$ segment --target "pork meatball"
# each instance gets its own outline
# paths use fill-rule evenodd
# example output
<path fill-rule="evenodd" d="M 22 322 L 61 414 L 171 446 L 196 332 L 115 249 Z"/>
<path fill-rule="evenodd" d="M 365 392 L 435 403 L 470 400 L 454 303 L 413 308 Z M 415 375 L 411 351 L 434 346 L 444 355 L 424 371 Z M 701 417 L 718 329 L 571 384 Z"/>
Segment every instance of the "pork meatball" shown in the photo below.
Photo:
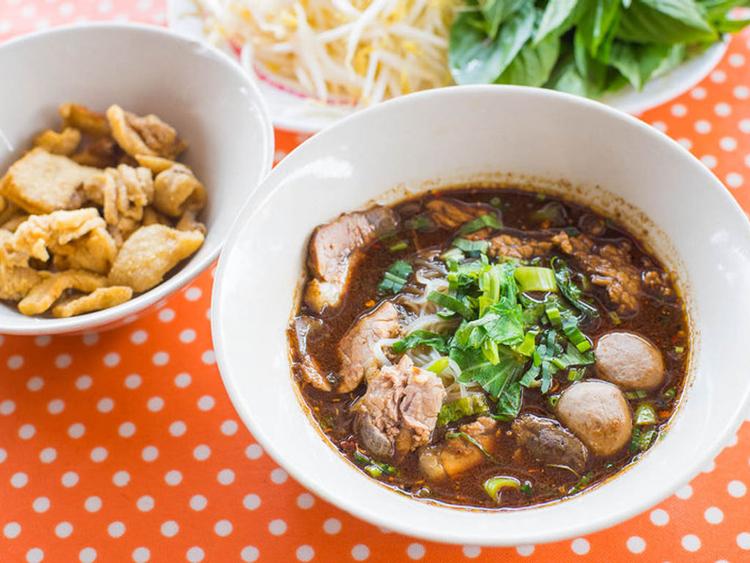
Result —
<path fill-rule="evenodd" d="M 606 457 L 618 452 L 630 441 L 632 430 L 632 416 L 628 403 L 619 388 L 609 382 L 590 380 L 572 385 L 563 392 L 557 404 L 557 415 L 560 421 L 578 437 L 589 449 L 593 454 Z"/>
<path fill-rule="evenodd" d="M 600 377 L 627 390 L 654 390 L 663 384 L 665 375 L 665 367 L 661 352 L 648 340 L 634 333 L 620 331 L 608 333 L 599 338 L 595 350 L 596 366 Z"/>

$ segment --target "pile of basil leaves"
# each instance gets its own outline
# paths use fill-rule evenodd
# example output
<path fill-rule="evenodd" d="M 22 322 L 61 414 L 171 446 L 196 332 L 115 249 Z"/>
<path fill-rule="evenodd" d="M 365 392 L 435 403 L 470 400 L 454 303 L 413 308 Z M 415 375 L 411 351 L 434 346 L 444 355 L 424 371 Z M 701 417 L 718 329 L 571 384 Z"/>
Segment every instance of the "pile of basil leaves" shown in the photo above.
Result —
<path fill-rule="evenodd" d="M 750 19 L 733 19 L 730 14 L 735 7 L 750 6 L 750 0 L 470 0 L 459 10 L 450 30 L 449 61 L 452 78 L 459 84 L 478 84 L 493 83 L 541 86 L 589 97 L 598 97 L 621 88 L 628 83 L 639 91 L 651 79 L 663 74 L 722 38 L 722 34 L 739 31 L 750 23 Z"/>

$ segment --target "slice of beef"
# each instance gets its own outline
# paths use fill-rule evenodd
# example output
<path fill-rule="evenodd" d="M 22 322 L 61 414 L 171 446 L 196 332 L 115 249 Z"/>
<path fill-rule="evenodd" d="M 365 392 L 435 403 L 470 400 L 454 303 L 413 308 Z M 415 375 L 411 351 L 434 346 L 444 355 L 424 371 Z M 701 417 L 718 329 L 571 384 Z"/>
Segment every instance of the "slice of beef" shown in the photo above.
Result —
<path fill-rule="evenodd" d="M 377 206 L 365 211 L 343 214 L 333 221 L 315 229 L 310 240 L 308 252 L 308 268 L 313 279 L 308 283 L 305 294 L 305 301 L 310 308 L 316 312 L 320 312 L 327 307 L 335 307 L 340 303 L 348 282 L 350 267 L 357 258 L 361 250 L 382 236 L 397 229 L 398 223 L 398 216 L 391 208 Z"/>
<path fill-rule="evenodd" d="M 529 260 L 536 257 L 541 257 L 547 255 L 552 249 L 554 245 L 548 240 L 543 240 L 525 237 L 523 238 L 506 234 L 502 234 L 491 239 L 490 242 L 489 252 L 490 256 L 497 257 L 515 258 L 522 260 Z"/>
<path fill-rule="evenodd" d="M 307 316 L 302 316 L 294 319 L 294 336 L 297 342 L 296 348 L 298 352 L 295 356 L 295 360 L 300 369 L 303 379 L 314 387 L 324 391 L 332 391 L 331 382 L 323 374 L 317 361 L 307 351 L 307 337 L 311 330 L 313 330 L 320 321 Z"/>
<path fill-rule="evenodd" d="M 351 391 L 359 385 L 364 378 L 377 371 L 379 364 L 373 350 L 376 343 L 383 338 L 394 338 L 400 333 L 399 312 L 391 302 L 385 301 L 372 311 L 358 319 L 349 329 L 338 344 L 338 354 L 340 363 L 338 391 L 342 393 Z"/>
<path fill-rule="evenodd" d="M 578 474 L 582 473 L 588 462 L 588 451 L 584 445 L 577 437 L 554 420 L 526 414 L 515 419 L 511 427 L 518 447 L 522 448 L 528 458 L 542 465 L 560 465 L 568 467 Z"/>
<path fill-rule="evenodd" d="M 420 467 L 425 477 L 433 481 L 440 481 L 449 478 L 453 479 L 481 464 L 486 458 L 485 453 L 463 437 L 452 437 L 441 443 L 422 449 L 419 456 Z M 495 440 L 497 429 L 497 422 L 489 417 L 480 417 L 473 422 L 465 424 L 459 427 L 459 431 L 465 433 L 482 446 L 486 452 L 491 454 L 495 448 Z"/>
<path fill-rule="evenodd" d="M 446 229 L 456 229 L 465 223 L 483 215 L 492 214 L 497 214 L 498 210 L 485 204 L 480 203 L 472 204 L 451 198 L 438 198 L 428 202 L 425 207 L 431 219 L 439 226 Z M 490 229 L 482 229 L 480 232 L 484 234 L 488 233 Z M 476 232 L 472 236 L 472 238 L 477 238 Z"/>
<path fill-rule="evenodd" d="M 356 411 L 355 430 L 362 446 L 378 459 L 399 460 L 406 454 L 428 443 L 436 424 L 438 414 L 446 394 L 442 381 L 437 375 L 427 370 L 416 367 L 408 356 L 403 356 L 397 366 L 385 366 L 375 375 L 369 378 L 366 393 L 352 408 Z"/>

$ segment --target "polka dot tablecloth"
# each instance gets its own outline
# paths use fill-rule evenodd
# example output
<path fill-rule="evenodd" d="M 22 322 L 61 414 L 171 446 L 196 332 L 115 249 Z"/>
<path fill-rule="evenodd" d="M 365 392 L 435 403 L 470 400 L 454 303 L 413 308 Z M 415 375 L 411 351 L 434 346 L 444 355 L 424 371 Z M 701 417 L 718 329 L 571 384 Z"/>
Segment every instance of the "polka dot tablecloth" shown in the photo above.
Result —
<path fill-rule="evenodd" d="M 542 561 L 750 561 L 750 424 L 746 424 L 727 447 L 699 476 L 657 507 L 609 530 L 555 544 L 499 549 L 434 544 L 402 536 L 357 520 L 304 490 L 270 459 L 241 424 L 220 381 L 213 355 L 208 318 L 212 277 L 208 271 L 189 286 L 134 323 L 110 332 L 68 337 L 0 338 L 0 561 L 275 561 L 518 561 L 530 558 Z M 723 61 L 704 82 L 671 103 L 644 114 L 642 118 L 679 141 L 715 172 L 746 210 L 750 205 L 750 32 L 734 38 Z M 80 2 L 0 0 L 0 39 L 63 23 L 94 19 L 130 20 L 164 25 L 166 5 L 162 1 L 89 0 Z M 300 141 L 296 135 L 277 131 L 278 158 Z"/>

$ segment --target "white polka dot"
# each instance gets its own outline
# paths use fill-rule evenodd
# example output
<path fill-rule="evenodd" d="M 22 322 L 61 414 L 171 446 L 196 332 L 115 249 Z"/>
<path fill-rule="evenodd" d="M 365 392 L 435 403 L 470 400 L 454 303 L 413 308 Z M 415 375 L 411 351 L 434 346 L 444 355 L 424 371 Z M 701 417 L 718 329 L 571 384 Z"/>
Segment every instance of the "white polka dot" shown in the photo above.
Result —
<path fill-rule="evenodd" d="M 48 497 L 38 497 L 33 501 L 32 506 L 33 510 L 38 513 L 43 513 L 47 511 L 50 507 L 51 503 Z"/>
<path fill-rule="evenodd" d="M 715 168 L 717 164 L 717 160 L 715 156 L 711 155 L 705 155 L 701 157 L 701 161 L 709 168 Z"/>
<path fill-rule="evenodd" d="M 205 395 L 200 397 L 197 403 L 198 408 L 202 411 L 207 411 L 212 409 L 215 405 L 215 401 L 213 397 L 209 395 Z"/>
<path fill-rule="evenodd" d="M 83 424 L 79 423 L 75 423 L 70 425 L 67 431 L 68 435 L 73 439 L 77 439 L 83 436 L 85 432 L 85 428 Z"/>
<path fill-rule="evenodd" d="M 141 455 L 142 459 L 147 462 L 152 462 L 158 458 L 159 452 L 157 448 L 152 445 L 150 445 L 143 448 Z"/>
<path fill-rule="evenodd" d="M 370 551 L 367 545 L 361 544 L 357 544 L 352 548 L 351 553 L 353 559 L 357 561 L 363 561 L 369 559 Z"/>
<path fill-rule="evenodd" d="M 195 330 L 191 329 L 185 329 L 179 333 L 179 338 L 182 343 L 189 343 L 193 342 L 196 338 L 196 334 Z"/>
<path fill-rule="evenodd" d="M 0 463 L 3 463 L 7 458 L 7 452 L 4 448 L 0 448 Z"/>
<path fill-rule="evenodd" d="M 26 554 L 26 559 L 27 563 L 37 563 L 41 562 L 44 558 L 44 552 L 41 548 L 35 547 L 28 550 Z"/>
<path fill-rule="evenodd" d="M 106 397 L 101 399 L 97 403 L 97 410 L 102 413 L 108 413 L 112 411 L 114 407 L 114 402 L 110 397 Z"/>
<path fill-rule="evenodd" d="M 233 529 L 233 524 L 228 520 L 224 519 L 216 522 L 214 526 L 214 531 L 218 536 L 223 537 L 230 535 Z"/>
<path fill-rule="evenodd" d="M 727 185 L 733 188 L 738 188 L 742 186 L 744 182 L 744 178 L 741 174 L 734 172 L 730 172 L 732 173 L 727 174 L 726 179 Z"/>
<path fill-rule="evenodd" d="M 720 139 L 719 146 L 720 144 L 721 149 L 729 152 L 734 151 L 737 147 L 737 140 L 732 137 L 724 137 Z"/>
<path fill-rule="evenodd" d="M 298 560 L 304 562 L 308 562 L 313 559 L 315 554 L 314 550 L 311 546 L 307 545 L 302 545 L 297 548 L 296 552 L 296 556 Z"/>
<path fill-rule="evenodd" d="M 707 522 L 711 524 L 718 524 L 722 522 L 724 518 L 723 512 L 717 507 L 713 506 L 706 509 L 704 513 L 704 517 Z"/>
<path fill-rule="evenodd" d="M 688 484 L 680 488 L 675 492 L 675 496 L 680 499 L 685 500 L 689 499 L 692 496 L 693 492 L 692 486 Z"/>
<path fill-rule="evenodd" d="M 136 506 L 140 512 L 148 512 L 154 508 L 155 504 L 154 498 L 148 495 L 144 495 L 137 499 Z"/>
<path fill-rule="evenodd" d="M 736 538 L 736 542 L 739 548 L 743 550 L 750 550 L 750 533 L 746 532 L 740 532 Z"/>
<path fill-rule="evenodd" d="M 216 362 L 215 358 L 215 354 L 213 350 L 207 350 L 203 352 L 201 356 L 201 360 L 204 364 L 208 365 L 212 365 Z"/>
<path fill-rule="evenodd" d="M 7 363 L 7 367 L 12 370 L 16 370 L 20 369 L 23 365 L 24 361 L 23 357 L 19 355 L 13 355 L 8 358 Z"/>
<path fill-rule="evenodd" d="M 699 120 L 695 122 L 694 127 L 696 131 L 701 134 L 708 134 L 712 128 L 711 123 L 706 120 Z"/>
<path fill-rule="evenodd" d="M 190 374 L 186 373 L 180 373 L 175 377 L 174 382 L 177 387 L 182 388 L 189 386 L 191 382 L 191 378 Z"/>
<path fill-rule="evenodd" d="M 335 518 L 329 518 L 324 521 L 323 528 L 326 533 L 332 535 L 338 534 L 342 530 L 342 525 L 341 521 Z"/>
<path fill-rule="evenodd" d="M 425 554 L 425 548 L 422 544 L 416 543 L 411 543 L 407 548 L 407 555 L 410 559 L 414 560 L 418 560 L 423 558 Z"/>
<path fill-rule="evenodd" d="M 218 482 L 223 485 L 229 485 L 233 483 L 235 479 L 235 472 L 230 469 L 223 469 L 218 472 L 217 477 Z"/>
<path fill-rule="evenodd" d="M 148 333 L 144 330 L 137 330 L 130 334 L 130 339 L 132 343 L 138 345 L 142 344 L 146 342 L 148 338 Z"/>
<path fill-rule="evenodd" d="M 134 423 L 129 421 L 127 421 L 120 424 L 118 428 L 118 435 L 124 438 L 129 438 L 133 436 L 136 431 L 136 427 Z"/>
<path fill-rule="evenodd" d="M 739 130 L 743 133 L 745 133 L 750 134 L 750 119 L 743 119 L 739 121 L 738 126 Z"/>
<path fill-rule="evenodd" d="M 590 545 L 588 541 L 583 538 L 575 538 L 571 543 L 571 548 L 574 553 L 578 555 L 586 555 L 590 550 Z"/>
<path fill-rule="evenodd" d="M 129 473 L 125 470 L 119 470 L 113 475 L 112 480 L 113 484 L 118 487 L 122 487 L 127 486 L 130 481 L 131 477 Z"/>
<path fill-rule="evenodd" d="M 705 88 L 701 87 L 695 87 L 690 93 L 691 97 L 695 99 L 700 100 L 705 99 L 707 94 Z"/>
<path fill-rule="evenodd" d="M 34 340 L 35 344 L 40 347 L 44 347 L 48 346 L 51 342 L 52 341 L 52 337 L 48 335 L 41 335 L 34 338 Z"/>
<path fill-rule="evenodd" d="M 692 148 L 693 144 L 691 140 L 687 138 L 680 138 L 679 140 L 678 138 L 678 143 L 686 149 L 689 150 Z"/>
<path fill-rule="evenodd" d="M 666 132 L 667 130 L 667 126 L 664 122 L 660 121 L 656 121 L 652 123 L 652 126 L 656 129 L 662 132 Z"/>
<path fill-rule="evenodd" d="M 97 559 L 97 553 L 95 549 L 91 547 L 86 547 L 79 552 L 79 560 L 83 563 L 91 563 Z"/>
<path fill-rule="evenodd" d="M 117 366 L 120 362 L 120 355 L 115 352 L 110 352 L 105 355 L 103 361 L 106 366 L 111 367 Z"/>
<path fill-rule="evenodd" d="M 297 506 L 301 509 L 305 510 L 310 509 L 314 505 L 315 501 L 314 497 L 309 493 L 301 493 L 297 498 Z"/>
<path fill-rule="evenodd" d="M 79 482 L 79 477 L 77 473 L 73 471 L 68 471 L 63 474 L 61 478 L 62 485 L 68 488 L 75 486 Z"/>
<path fill-rule="evenodd" d="M 189 503 L 190 508 L 195 511 L 200 511 L 206 508 L 208 501 L 206 497 L 202 495 L 198 494 L 191 497 Z"/>
<path fill-rule="evenodd" d="M 170 358 L 168 353 L 164 351 L 159 351 L 153 355 L 152 360 L 153 364 L 157 366 L 163 366 L 168 363 Z"/>
<path fill-rule="evenodd" d="M 172 486 L 176 486 L 181 483 L 183 478 L 182 473 L 178 470 L 170 470 L 164 475 L 164 480 L 166 484 Z"/>
<path fill-rule="evenodd" d="M 126 530 L 124 523 L 120 521 L 113 521 L 108 526 L 108 533 L 111 537 L 116 538 L 122 537 Z"/>
<path fill-rule="evenodd" d="M 100 497 L 96 496 L 89 496 L 84 502 L 84 506 L 85 510 L 92 513 L 97 512 L 101 509 L 102 505 L 102 501 Z"/>
<path fill-rule="evenodd" d="M 726 80 L 726 73 L 722 70 L 715 70 L 715 71 L 711 73 L 710 78 L 712 82 L 717 83 L 724 83 Z"/>
<path fill-rule="evenodd" d="M 711 460 L 703 467 L 701 471 L 704 473 L 709 473 L 713 472 L 716 466 L 715 464 L 715 460 Z"/>
<path fill-rule="evenodd" d="M 717 115 L 721 117 L 725 117 L 730 115 L 732 110 L 730 105 L 726 103 L 722 102 L 715 105 L 714 110 Z"/>
<path fill-rule="evenodd" d="M 730 66 L 737 67 L 742 67 L 745 63 L 745 57 L 740 53 L 734 53 L 729 56 L 728 61 Z"/>
<path fill-rule="evenodd" d="M 257 509 L 260 505 L 261 501 L 260 497 L 256 494 L 247 494 L 243 499 L 243 506 L 248 510 L 253 510 Z"/>
<path fill-rule="evenodd" d="M 139 387 L 142 382 L 142 377 L 138 374 L 130 374 L 125 378 L 124 383 L 127 388 L 131 389 L 135 389 Z"/>
<path fill-rule="evenodd" d="M 636 536 L 632 536 L 627 539 L 626 544 L 627 549 L 632 553 L 637 554 L 643 553 L 646 547 L 646 542 L 642 537 Z"/>
<path fill-rule="evenodd" d="M 132 558 L 135 563 L 147 563 L 150 559 L 150 550 L 145 547 L 137 547 L 132 553 Z"/>
<path fill-rule="evenodd" d="M 16 407 L 15 402 L 9 399 L 7 399 L 0 402 L 0 414 L 6 416 L 10 415 L 14 412 Z"/>
<path fill-rule="evenodd" d="M 254 460 L 260 458 L 263 454 L 263 450 L 259 444 L 252 444 L 247 446 L 245 450 L 245 454 L 249 459 Z"/>
<path fill-rule="evenodd" d="M 521 545 L 516 547 L 516 550 L 518 554 L 524 557 L 528 557 L 532 555 L 533 554 L 535 550 L 535 546 L 533 545 Z"/>
<path fill-rule="evenodd" d="M 112 11 L 113 7 L 112 1 L 110 0 L 100 0 L 98 3 L 98 11 L 101 13 L 108 13 Z"/>
<path fill-rule="evenodd" d="M 9 539 L 14 539 L 20 535 L 21 531 L 21 527 L 19 523 L 15 522 L 9 522 L 4 526 L 3 531 L 4 536 Z"/>
<path fill-rule="evenodd" d="M 47 408 L 48 412 L 53 415 L 60 414 L 65 409 L 65 404 L 63 400 L 59 399 L 54 399 L 48 403 Z"/>
<path fill-rule="evenodd" d="M 169 429 L 169 433 L 173 436 L 178 437 L 184 435 L 186 431 L 186 424 L 182 421 L 175 421 L 170 424 Z"/>
<path fill-rule="evenodd" d="M 171 308 L 166 308 L 159 311 L 158 316 L 159 320 L 163 322 L 171 322 L 175 317 L 175 313 Z"/>
<path fill-rule="evenodd" d="M 671 113 L 676 117 L 682 117 L 686 115 L 687 113 L 687 109 L 685 105 L 683 104 L 674 104 L 671 108 Z"/>
<path fill-rule="evenodd" d="M 744 497 L 747 491 L 747 488 L 744 482 L 737 480 L 733 480 L 728 483 L 727 490 L 730 496 L 737 498 Z"/>
<path fill-rule="evenodd" d="M 96 333 L 87 333 L 82 336 L 82 342 L 87 346 L 92 346 L 99 342 L 99 335 Z"/>
<path fill-rule="evenodd" d="M 197 301 L 202 296 L 202 292 L 200 288 L 196 287 L 189 287 L 185 292 L 185 298 L 190 301 Z"/>
<path fill-rule="evenodd" d="M 93 381 L 90 375 L 80 375 L 76 380 L 75 385 L 77 389 L 81 391 L 89 389 L 92 385 Z"/>
<path fill-rule="evenodd" d="M 196 460 L 200 461 L 204 461 L 209 458 L 211 454 L 211 450 L 209 446 L 204 444 L 202 444 L 197 446 L 193 451 L 193 455 Z"/>
<path fill-rule="evenodd" d="M 60 369 L 64 369 L 69 367 L 72 363 L 72 358 L 70 354 L 61 354 L 55 357 L 54 363 L 56 367 Z"/>
<path fill-rule="evenodd" d="M 257 561 L 260 555 L 259 551 L 256 547 L 252 546 L 245 546 L 241 551 L 240 555 L 243 561 L 250 563 Z"/>
<path fill-rule="evenodd" d="M 238 427 L 237 422 L 233 420 L 225 420 L 221 425 L 220 429 L 223 434 L 229 436 L 236 434 Z"/>
<path fill-rule="evenodd" d="M 160 397 L 156 396 L 150 398 L 147 402 L 147 409 L 152 412 L 158 412 L 162 410 L 164 406 L 164 400 Z"/>
<path fill-rule="evenodd" d="M 186 556 L 188 561 L 191 563 L 197 563 L 203 560 L 205 555 L 203 549 L 197 546 L 193 546 L 187 550 Z"/>
<path fill-rule="evenodd" d="M 42 389 L 44 385 L 44 381 L 40 376 L 35 376 L 28 379 L 26 386 L 29 391 L 36 392 Z"/>
<path fill-rule="evenodd" d="M 173 520 L 169 520 L 162 523 L 160 530 L 162 535 L 166 537 L 174 537 L 179 531 L 179 524 Z"/>
<path fill-rule="evenodd" d="M 99 446 L 91 449 L 90 456 L 91 460 L 97 463 L 103 462 L 108 456 L 108 452 L 106 448 Z"/>
<path fill-rule="evenodd" d="M 29 479 L 27 474 L 23 472 L 15 472 L 11 477 L 10 481 L 11 485 L 15 488 L 22 488 L 28 484 Z"/>
<path fill-rule="evenodd" d="M 282 484 L 286 482 L 288 478 L 288 473 L 284 469 L 280 468 L 276 468 L 270 472 L 271 481 L 276 484 Z"/>
<path fill-rule="evenodd" d="M 657 526 L 665 526 L 670 521 L 669 514 L 665 510 L 661 509 L 654 509 L 650 514 L 650 519 L 653 524 Z"/>
<path fill-rule="evenodd" d="M 750 89 L 746 86 L 736 86 L 733 91 L 734 96 L 738 99 L 743 100 L 747 100 L 750 96 Z"/>
<path fill-rule="evenodd" d="M 287 525 L 285 521 L 281 519 L 275 519 L 270 522 L 268 527 L 269 531 L 272 535 L 278 536 L 284 534 L 287 529 Z"/>
<path fill-rule="evenodd" d="M 66 538 L 70 536 L 73 531 L 73 525 L 69 522 L 65 521 L 57 524 L 55 528 L 55 535 L 61 538 Z"/>
<path fill-rule="evenodd" d="M 481 553 L 481 548 L 478 546 L 463 546 L 462 551 L 463 555 L 468 558 L 473 559 L 478 557 Z"/>
<path fill-rule="evenodd" d="M 31 424 L 28 423 L 23 425 L 19 428 L 18 433 L 19 437 L 24 440 L 28 440 L 32 438 L 36 433 L 36 428 Z"/>
<path fill-rule="evenodd" d="M 701 541 L 699 537 L 693 534 L 688 534 L 682 537 L 681 542 L 682 547 L 687 551 L 694 552 L 698 551 L 701 547 Z"/>

